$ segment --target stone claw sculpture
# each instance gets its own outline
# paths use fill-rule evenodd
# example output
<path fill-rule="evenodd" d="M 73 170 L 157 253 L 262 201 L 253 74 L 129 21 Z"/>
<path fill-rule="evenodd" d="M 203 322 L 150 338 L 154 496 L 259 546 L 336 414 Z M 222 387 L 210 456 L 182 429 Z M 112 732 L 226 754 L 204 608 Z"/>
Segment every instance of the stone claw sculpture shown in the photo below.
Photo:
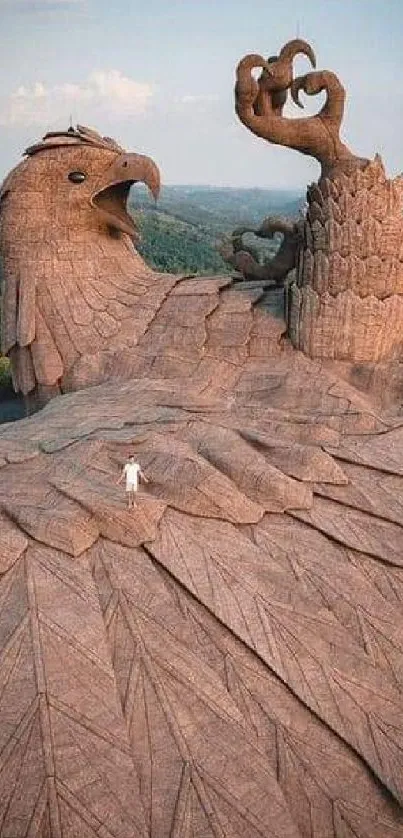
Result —
<path fill-rule="evenodd" d="M 355 154 L 339 139 L 346 94 L 340 79 L 331 71 L 316 70 L 315 53 L 306 41 L 294 40 L 287 43 L 277 55 L 266 59 L 256 54 L 246 55 L 239 63 L 236 70 L 235 109 L 242 123 L 257 136 L 274 144 L 286 146 L 316 159 L 321 167 L 320 181 L 309 188 L 307 217 L 299 223 L 300 247 L 295 249 L 296 283 L 291 285 L 288 332 L 294 344 L 312 357 L 336 359 L 363 363 L 400 357 L 402 352 L 403 304 L 403 252 L 401 246 L 403 235 L 403 178 L 387 179 L 380 157 L 370 161 Z M 304 108 L 299 94 L 314 96 L 325 91 L 325 101 L 318 113 L 308 117 L 288 118 L 282 114 L 289 93 L 294 105 Z M 305 55 L 314 69 L 303 75 L 293 78 L 293 58 L 299 54 Z M 257 81 L 252 74 L 257 67 L 262 70 Z"/>
<path fill-rule="evenodd" d="M 235 103 L 236 111 L 243 124 L 256 135 L 273 143 L 293 148 L 306 155 L 315 157 L 322 166 L 322 176 L 338 168 L 349 170 L 358 165 L 365 165 L 368 161 L 356 157 L 340 139 L 339 133 L 344 111 L 345 91 L 337 76 L 329 71 L 314 71 L 298 78 L 293 79 L 293 59 L 300 54 L 305 55 L 314 69 L 316 65 L 315 55 L 309 43 L 296 38 L 284 46 L 277 57 L 264 58 L 258 54 L 247 55 L 239 62 L 236 73 Z M 282 112 L 289 90 L 294 103 L 303 108 L 299 95 L 301 90 L 311 96 L 326 90 L 326 100 L 319 113 L 313 116 L 294 119 L 284 117 Z M 257 68 L 263 69 L 260 78 L 256 81 L 251 72 Z"/>
<path fill-rule="evenodd" d="M 245 227 L 239 227 L 233 231 L 230 242 L 223 244 L 219 250 L 223 258 L 240 272 L 245 280 L 256 280 L 271 281 L 278 286 L 284 283 L 289 272 L 295 268 L 297 250 L 300 240 L 300 227 L 298 223 L 281 217 L 269 216 L 263 220 L 259 228 Z M 252 245 L 244 243 L 243 237 L 247 233 L 252 233 L 257 237 L 263 239 L 272 239 L 277 231 L 283 234 L 283 239 L 277 253 L 262 264 L 258 261 L 256 248 Z"/>
<path fill-rule="evenodd" d="M 262 73 L 258 83 L 259 93 L 262 97 L 270 97 L 273 105 L 273 97 L 275 110 L 282 110 L 287 98 L 287 91 L 291 84 L 293 79 L 293 61 L 298 55 L 302 55 L 306 56 L 314 69 L 316 66 L 316 58 L 313 50 L 308 43 L 300 39 L 294 39 L 286 44 L 281 50 L 278 56 L 272 56 L 267 59 L 266 65 L 262 69 Z"/>

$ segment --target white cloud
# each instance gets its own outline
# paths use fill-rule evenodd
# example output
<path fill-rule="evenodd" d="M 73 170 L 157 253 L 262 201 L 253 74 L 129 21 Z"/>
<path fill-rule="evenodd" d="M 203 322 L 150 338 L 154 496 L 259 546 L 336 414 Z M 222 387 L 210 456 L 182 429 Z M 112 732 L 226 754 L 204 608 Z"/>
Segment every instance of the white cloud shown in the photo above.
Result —
<path fill-rule="evenodd" d="M 0 125 L 32 125 L 37 124 L 45 127 L 62 121 L 67 122 L 71 113 L 75 121 L 81 122 L 107 114 L 115 118 L 135 116 L 144 113 L 147 109 L 154 92 L 153 85 L 138 82 L 124 75 L 119 70 L 93 71 L 82 83 L 66 83 L 50 86 L 37 81 L 31 86 L 21 86 L 6 98 L 0 112 Z"/>

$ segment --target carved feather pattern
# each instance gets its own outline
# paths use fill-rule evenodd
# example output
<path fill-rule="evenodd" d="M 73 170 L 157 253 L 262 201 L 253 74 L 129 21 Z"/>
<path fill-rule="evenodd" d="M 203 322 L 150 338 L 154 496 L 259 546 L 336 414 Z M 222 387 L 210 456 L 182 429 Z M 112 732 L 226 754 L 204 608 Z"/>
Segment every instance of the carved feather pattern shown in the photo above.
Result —
<path fill-rule="evenodd" d="M 333 180 L 324 177 L 318 185 L 314 184 L 308 189 L 308 210 L 305 222 L 305 240 L 308 244 L 301 257 L 297 287 L 292 288 L 289 321 L 289 334 L 294 344 L 313 358 L 325 358 L 365 362 L 399 357 L 401 352 L 401 329 L 403 310 L 403 262 L 401 257 L 403 192 L 401 177 L 387 181 L 381 160 L 377 158 L 363 169 L 356 168 L 351 175 L 337 174 Z"/>
<path fill-rule="evenodd" d="M 403 596 L 403 429 L 400 416 L 381 409 L 382 369 L 374 395 L 360 391 L 323 364 L 305 357 L 284 340 L 285 324 L 260 307 L 256 290 L 238 291 L 229 277 L 181 278 L 152 273 L 124 239 L 101 235 L 98 226 L 71 229 L 71 240 L 34 221 L 42 198 L 31 172 L 50 154 L 55 173 L 79 144 L 87 163 L 93 153 L 117 155 L 110 142 L 81 127 L 75 136 L 47 136 L 23 165 L 28 187 L 19 211 L 28 236 L 4 241 L 3 265 L 16 280 L 6 285 L 5 347 L 14 358 L 16 387 L 28 393 L 38 381 L 80 391 L 55 399 L 30 419 L 0 429 L 0 836 L 20 838 L 135 838 L 399 838 L 403 829 L 403 637 L 401 632 Z M 309 246 L 291 302 L 292 329 L 298 344 L 321 357 L 326 350 L 360 358 L 371 344 L 379 355 L 391 351 L 400 316 L 399 297 L 358 295 L 370 275 L 361 262 L 377 270 L 379 226 L 383 227 L 388 278 L 394 272 L 392 219 L 400 187 L 383 183 L 375 165 L 356 173 L 356 195 L 346 175 L 313 188 L 305 239 Z M 117 480 L 123 463 L 133 450 L 150 480 L 130 511 Z M 370 200 L 373 215 L 355 262 L 347 248 L 358 247 L 358 231 L 343 223 L 343 210 L 362 220 Z M 341 280 L 346 263 L 354 284 L 332 294 L 335 271 Z M 65 216 L 58 206 L 54 221 L 58 229 Z M 70 195 L 69 212 L 82 213 Z M 389 329 L 382 331 L 382 316 L 387 310 Z M 375 342 L 370 329 L 376 322 L 380 341 Z M 11 182 L 6 201 L 15 201 Z"/>
<path fill-rule="evenodd" d="M 403 540 L 401 427 L 376 412 L 371 400 L 317 366 L 273 339 L 270 360 L 250 353 L 263 313 L 221 280 L 182 280 L 158 292 L 158 277 L 153 292 L 160 309 L 132 351 L 127 377 L 137 363 L 137 380 L 125 380 L 123 349 L 119 382 L 98 386 L 96 402 L 90 388 L 55 401 L 29 421 L 0 431 L 1 486 L 0 587 L 1 778 L 0 834 L 58 835 L 153 836 L 255 836 L 397 838 L 402 831 L 402 718 L 403 648 L 400 628 L 403 597 L 402 554 Z M 151 482 L 129 513 L 115 481 L 127 453 L 134 448 Z M 227 331 L 226 311 L 244 312 L 233 332 Z M 266 331 L 279 335 L 278 324 L 264 313 Z M 160 376 L 163 356 L 171 360 L 170 378 Z M 222 311 L 221 327 L 213 331 L 213 318 Z M 190 371 L 185 380 L 181 374 L 185 360 Z"/>

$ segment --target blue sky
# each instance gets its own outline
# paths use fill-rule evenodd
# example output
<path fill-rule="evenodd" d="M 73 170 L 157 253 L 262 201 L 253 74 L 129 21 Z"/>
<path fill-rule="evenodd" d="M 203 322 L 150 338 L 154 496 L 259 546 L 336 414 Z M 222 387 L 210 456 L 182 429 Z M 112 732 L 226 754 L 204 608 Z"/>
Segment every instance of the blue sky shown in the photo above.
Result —
<path fill-rule="evenodd" d="M 47 130 L 68 127 L 69 117 L 116 138 L 128 149 L 150 154 L 161 168 L 163 182 L 268 187 L 298 189 L 317 177 L 318 165 L 293 151 L 272 147 L 250 134 L 236 118 L 233 101 L 234 73 L 238 60 L 249 51 L 270 55 L 298 33 L 315 48 L 319 68 L 337 72 L 348 92 L 343 138 L 355 152 L 372 158 L 378 150 L 390 175 L 403 171 L 403 2 L 397 0 L 304 0 L 299 5 L 292 0 L 202 0 L 19 0 L 0 0 L 0 55 L 2 84 L 0 94 L 0 180 L 19 159 L 24 148 Z M 308 69 L 305 59 L 297 59 L 296 68 L 300 73 Z M 315 111 L 310 100 L 307 113 Z"/>

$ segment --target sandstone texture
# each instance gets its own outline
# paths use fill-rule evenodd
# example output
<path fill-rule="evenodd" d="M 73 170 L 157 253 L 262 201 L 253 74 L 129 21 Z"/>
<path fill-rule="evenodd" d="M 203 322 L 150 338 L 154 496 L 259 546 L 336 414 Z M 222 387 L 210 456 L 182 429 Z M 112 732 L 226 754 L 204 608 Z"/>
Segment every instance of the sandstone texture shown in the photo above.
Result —
<path fill-rule="evenodd" d="M 291 347 L 284 337 L 285 324 L 260 307 L 256 297 L 225 278 L 177 280 L 166 296 L 166 278 L 154 277 L 154 290 L 161 304 L 134 348 L 105 356 L 104 383 L 55 398 L 38 414 L 0 430 L 0 600 L 0 836 L 175 836 L 236 836 L 397 838 L 403 832 L 403 630 L 403 422 L 395 411 L 381 413 L 374 399 Z M 134 452 L 151 482 L 141 491 L 135 511 L 127 511 L 124 489 L 115 482 L 129 452 Z"/>

